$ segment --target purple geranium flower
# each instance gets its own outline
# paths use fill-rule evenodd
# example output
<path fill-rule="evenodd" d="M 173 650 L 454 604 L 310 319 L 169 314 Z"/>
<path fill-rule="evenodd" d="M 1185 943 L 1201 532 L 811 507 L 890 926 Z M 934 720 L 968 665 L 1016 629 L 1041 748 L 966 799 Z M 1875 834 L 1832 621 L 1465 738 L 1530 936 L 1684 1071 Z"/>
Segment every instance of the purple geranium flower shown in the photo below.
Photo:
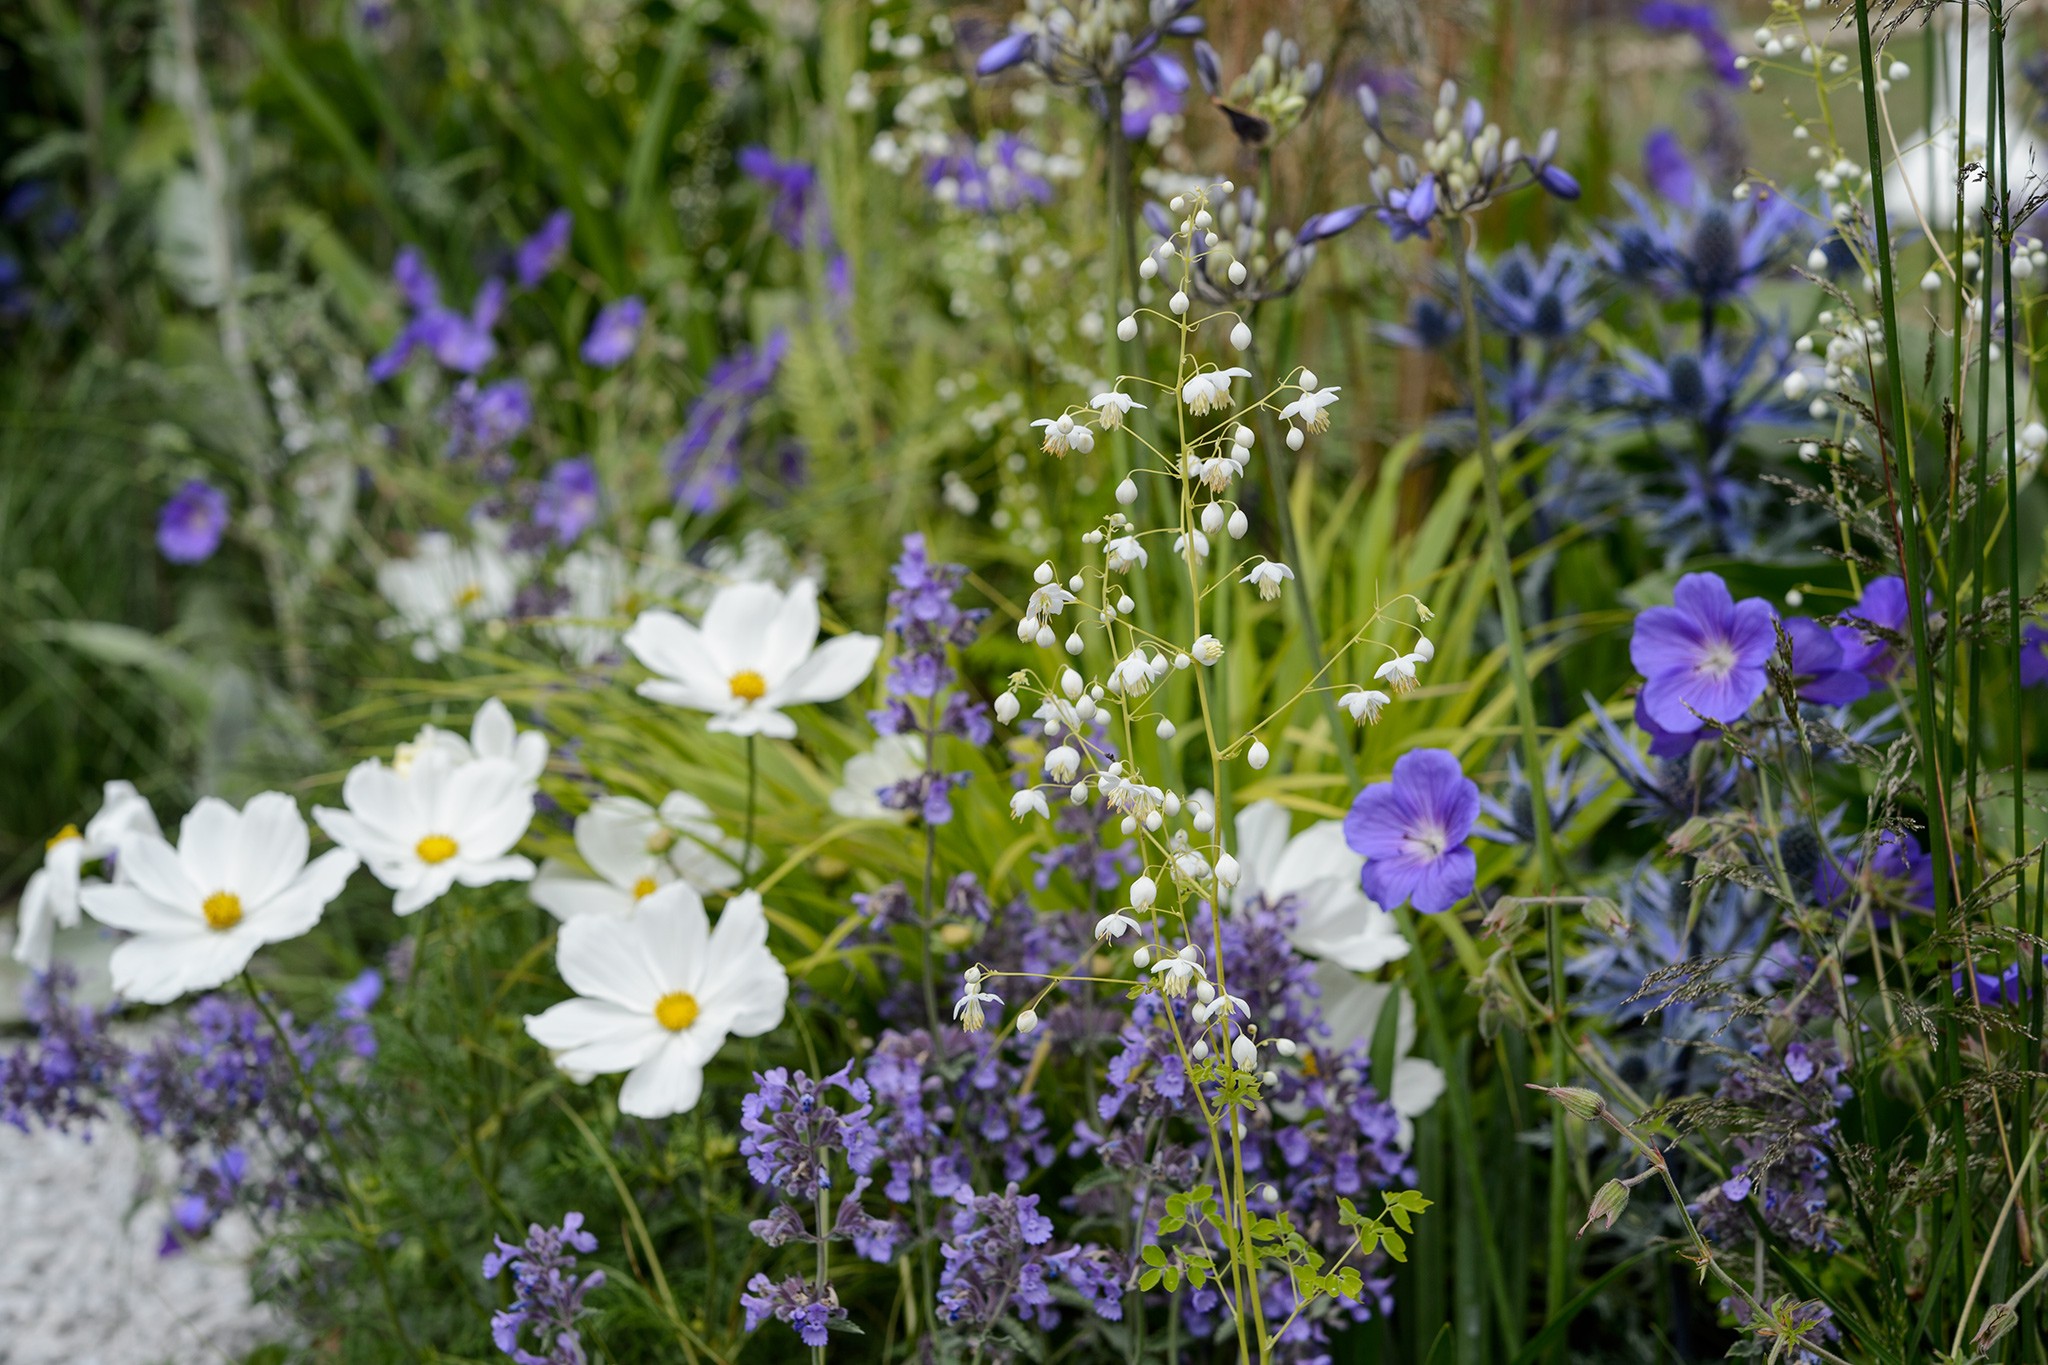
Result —
<path fill-rule="evenodd" d="M 605 307 L 599 313 L 581 347 L 582 358 L 590 365 L 607 369 L 616 367 L 630 357 L 637 345 L 638 336 L 646 311 L 644 302 L 636 296 L 629 296 Z"/>
<path fill-rule="evenodd" d="M 560 209 L 550 215 L 539 230 L 518 248 L 515 262 L 516 272 L 522 288 L 533 289 L 565 258 L 570 242 L 573 219 L 568 209 Z"/>
<path fill-rule="evenodd" d="M 190 479 L 162 507 L 156 538 L 159 550 L 167 560 L 181 565 L 206 561 L 217 551 L 228 520 L 228 501 L 225 493 L 201 479 Z"/>
<path fill-rule="evenodd" d="M 2048 683 L 2048 626 L 2038 621 L 2028 621 L 2023 627 L 2019 666 L 2020 681 L 2023 687 L 2037 687 Z"/>
<path fill-rule="evenodd" d="M 587 455 L 555 462 L 536 498 L 533 514 L 534 525 L 550 532 L 559 545 L 573 545 L 596 518 L 599 498 L 599 486 L 593 460 Z"/>
<path fill-rule="evenodd" d="M 1825 854 L 1815 876 L 1815 892 L 1823 905 L 1846 903 L 1865 881 L 1883 889 L 1898 902 L 1932 912 L 1934 900 L 1934 866 L 1915 835 L 1901 830 L 1882 830 L 1876 834 L 1866 877 L 1860 848 L 1839 859 Z M 1889 915 L 1874 910 L 1872 919 L 1880 928 L 1889 923 Z"/>
<path fill-rule="evenodd" d="M 1638 616 L 1630 648 L 1632 663 L 1646 679 L 1641 695 L 1642 709 L 1660 730 L 1679 735 L 1699 730 L 1706 719 L 1727 724 L 1740 718 L 1763 692 L 1767 682 L 1765 665 L 1775 647 L 1774 612 L 1761 597 L 1735 603 L 1724 581 L 1714 573 L 1696 573 L 1681 577 L 1674 591 L 1674 606 L 1649 608 Z"/>
<path fill-rule="evenodd" d="M 1870 640 L 1854 626 L 1839 626 L 1829 629 L 1806 617 L 1787 618 L 1783 625 L 1792 647 L 1792 670 L 1797 681 L 1798 697 L 1819 705 L 1848 705 L 1866 696 L 1872 688 L 1867 668 L 1884 653 L 1883 646 Z"/>
<path fill-rule="evenodd" d="M 1357 796 L 1343 823 L 1346 843 L 1367 860 L 1361 874 L 1361 888 L 1382 906 L 1390 909 L 1411 901 L 1417 911 L 1433 914 L 1445 911 L 1475 890 L 1477 857 L 1464 843 L 1480 812 L 1479 792 L 1450 751 L 1420 748 L 1403 755 L 1394 763 L 1391 781 L 1369 785 Z"/>
<path fill-rule="evenodd" d="M 393 266 L 393 279 L 413 315 L 386 350 L 373 359 L 367 370 L 371 381 L 382 383 L 400 371 L 416 349 L 426 348 L 444 368 L 468 375 L 480 371 L 497 353 L 492 332 L 501 313 L 506 290 L 503 281 L 494 277 L 481 286 L 466 316 L 441 304 L 438 281 L 415 247 L 401 250 Z"/>

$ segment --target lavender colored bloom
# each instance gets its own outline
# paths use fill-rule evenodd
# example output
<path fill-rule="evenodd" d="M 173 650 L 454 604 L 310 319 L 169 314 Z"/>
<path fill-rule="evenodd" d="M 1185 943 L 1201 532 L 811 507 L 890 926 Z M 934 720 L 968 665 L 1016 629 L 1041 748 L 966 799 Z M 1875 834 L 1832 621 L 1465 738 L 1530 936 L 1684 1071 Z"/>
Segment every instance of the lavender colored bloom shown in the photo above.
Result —
<path fill-rule="evenodd" d="M 542 282 L 565 258 L 570 244 L 573 220 L 569 209 L 558 209 L 547 218 L 540 229 L 520 245 L 516 253 L 515 268 L 521 287 L 531 290 Z"/>
<path fill-rule="evenodd" d="M 818 194 L 818 176 L 815 167 L 806 161 L 779 159 L 763 146 L 748 146 L 739 152 L 737 160 L 741 172 L 771 191 L 770 223 L 774 231 L 794 247 L 830 246 L 832 235 L 824 219 L 822 202 Z"/>
<path fill-rule="evenodd" d="M 975 65 L 976 74 L 984 77 L 996 74 L 1022 63 L 1031 57 L 1033 42 L 1032 35 L 1025 31 L 1013 31 L 993 43 L 980 54 Z"/>
<path fill-rule="evenodd" d="M 1012 212 L 1028 204 L 1049 202 L 1053 196 L 1052 185 L 1038 171 L 1040 156 L 1024 139 L 1006 131 L 976 147 L 964 140 L 957 151 L 931 158 L 925 170 L 925 183 L 942 202 L 974 213 L 997 214 Z"/>
<path fill-rule="evenodd" d="M 1701 189 L 1692 160 L 1686 153 L 1676 134 L 1670 128 L 1657 128 L 1645 139 L 1642 152 L 1644 181 L 1657 196 L 1675 204 L 1689 204 L 1695 201 Z"/>
<path fill-rule="evenodd" d="M 1708 720 L 1728 724 L 1741 718 L 1767 686 L 1766 663 L 1775 648 L 1774 612 L 1761 597 L 1735 602 L 1724 581 L 1717 574 L 1697 573 L 1683 576 L 1675 587 L 1673 606 L 1648 608 L 1638 616 L 1630 645 L 1631 661 L 1646 680 L 1641 694 L 1643 710 L 1659 729 L 1674 734 L 1694 733 Z"/>
<path fill-rule="evenodd" d="M 1136 59 L 1126 69 L 1120 120 L 1124 138 L 1135 141 L 1145 140 L 1157 121 L 1177 117 L 1182 111 L 1185 96 L 1191 85 L 1190 76 L 1177 59 L 1163 52 L 1155 50 Z"/>
<path fill-rule="evenodd" d="M 779 1282 L 772 1281 L 766 1274 L 755 1274 L 740 1297 L 748 1332 L 772 1319 L 787 1323 L 807 1347 L 823 1348 L 827 1345 L 832 1323 L 846 1320 L 847 1314 L 829 1285 L 816 1288 L 801 1277 L 789 1277 Z"/>
<path fill-rule="evenodd" d="M 521 1365 L 585 1365 L 587 1358 L 576 1323 L 583 1314 L 585 1296 L 605 1282 L 604 1271 L 595 1271 L 578 1279 L 576 1255 L 594 1253 L 598 1244 L 595 1236 L 582 1230 L 583 1214 L 569 1211 L 558 1228 L 531 1224 L 525 1242 L 516 1246 L 495 1238 L 497 1250 L 483 1257 L 483 1277 L 493 1279 L 510 1269 L 515 1293 L 514 1303 L 492 1317 L 492 1337 L 498 1349 Z"/>
<path fill-rule="evenodd" d="M 921 532 L 905 536 L 900 557 L 893 569 L 895 585 L 887 599 L 892 613 L 888 629 L 901 648 L 890 663 L 887 678 L 888 705 L 869 715 L 880 734 L 916 733 L 931 745 L 942 733 L 982 743 L 991 729 L 981 704 L 952 695 L 941 708 L 936 700 L 956 678 L 948 651 L 973 644 L 987 610 L 963 608 L 952 599 L 966 572 L 962 566 L 932 563 Z M 913 791 L 895 792 L 896 809 L 922 809 L 933 823 L 942 823 L 952 816 L 947 794 L 965 780 L 966 774 L 953 774 L 943 783 L 934 783 L 929 772 Z"/>
<path fill-rule="evenodd" d="M 367 1058 L 376 1055 L 377 1045 L 374 1031 L 368 1022 L 370 1012 L 381 997 L 384 989 L 384 976 L 373 967 L 363 971 L 336 995 L 335 1017 L 344 1024 L 342 1039 L 356 1056 Z"/>
<path fill-rule="evenodd" d="M 2016 960 L 1997 972 L 1974 971 L 1966 975 L 1965 969 L 1959 966 L 1952 972 L 1952 989 L 1957 998 L 1970 999 L 1985 1007 L 1999 1007 L 2017 1005 L 2031 998 L 2031 989 L 2026 978 L 2024 964 Z M 2044 966 L 2048 966 L 2048 954 L 2043 954 L 2040 959 Z"/>
<path fill-rule="evenodd" d="M 1060 1321 L 1050 1283 L 1066 1275 L 1095 1290 L 1089 1297 L 1096 1314 L 1116 1321 L 1122 1314 L 1120 1295 L 1102 1293 L 1103 1284 L 1119 1282 L 1110 1254 L 1093 1246 L 1052 1247 L 1053 1223 L 1038 1210 L 1039 1195 L 1020 1195 L 1014 1182 L 1003 1193 L 978 1196 L 964 1190 L 954 1196 L 960 1207 L 951 1220 L 951 1236 L 939 1247 L 945 1264 L 941 1272 L 937 1309 L 948 1325 L 979 1339 L 1009 1314 L 1048 1330 Z M 1091 1263 L 1085 1271 L 1072 1275 L 1077 1260 Z"/>
<path fill-rule="evenodd" d="M 1721 30 L 1712 3 L 1684 3 L 1679 0 L 1648 0 L 1638 12 L 1638 22 L 1645 28 L 1658 33 L 1689 33 L 1698 41 L 1704 57 L 1719 79 L 1730 85 L 1739 85 L 1742 79 L 1733 47 Z"/>
<path fill-rule="evenodd" d="M 558 545 L 567 546 L 575 543 L 597 517 L 600 491 L 593 459 L 587 455 L 555 462 L 537 496 L 532 517 L 535 526 L 549 532 Z"/>
<path fill-rule="evenodd" d="M 1417 749 L 1396 759 L 1389 782 L 1369 784 L 1355 799 L 1344 821 L 1344 838 L 1349 847 L 1367 860 L 1360 876 L 1363 890 L 1385 909 L 1411 902 L 1420 913 L 1441 913 L 1472 893 L 1476 882 L 1476 855 L 1464 844 L 1481 810 L 1477 785 L 1464 775 L 1457 758 L 1445 749 Z"/>
<path fill-rule="evenodd" d="M 758 350 L 742 346 L 713 365 L 705 376 L 704 387 L 687 411 L 682 432 L 668 445 L 663 458 L 679 502 L 698 513 L 716 512 L 740 481 L 740 448 L 751 427 L 755 409 L 770 391 L 789 346 L 787 333 L 778 328 Z"/>
<path fill-rule="evenodd" d="M 184 483 L 162 507 L 155 539 L 160 552 L 171 563 L 192 564 L 207 561 L 218 549 L 229 518 L 228 501 L 225 492 L 196 477 Z"/>
<path fill-rule="evenodd" d="M 1874 645 L 1858 630 L 1850 626 L 1824 627 L 1809 618 L 1797 617 L 1784 621 L 1785 632 L 1791 643 L 1793 671 L 1800 699 L 1817 704 L 1835 706 L 1851 704 L 1870 693 L 1871 683 L 1866 671 L 1872 660 L 1884 653 L 1882 645 Z"/>
<path fill-rule="evenodd" d="M 1815 875 L 1815 891 L 1820 903 L 1845 908 L 1865 886 L 1879 893 L 1885 901 L 1932 912 L 1934 900 L 1934 865 L 1915 835 L 1901 830 L 1880 830 L 1875 836 L 1866 871 L 1864 854 L 1860 844 L 1841 857 L 1825 853 Z M 1883 908 L 1873 908 L 1872 919 L 1881 927 L 1890 921 Z"/>
<path fill-rule="evenodd" d="M 2019 677 L 2022 687 L 2038 687 L 2048 683 L 2048 626 L 2039 621 L 2030 621 L 2023 624 L 2019 666 Z"/>
<path fill-rule="evenodd" d="M 810 1200 L 832 1185 L 831 1154 L 838 1151 L 851 1170 L 864 1175 L 880 1154 L 880 1142 L 868 1119 L 872 1111 L 868 1083 L 852 1077 L 850 1064 L 818 1080 L 779 1067 L 755 1076 L 756 1089 L 742 1101 L 742 1127 L 747 1135 L 739 1145 L 756 1183 L 778 1189 L 791 1199 Z M 825 1102 L 828 1087 L 849 1095 L 855 1103 L 842 1113 Z"/>
<path fill-rule="evenodd" d="M 1434 172 L 1426 172 L 1410 187 L 1391 189 L 1386 195 L 1384 204 L 1374 212 L 1388 228 L 1393 240 L 1397 242 L 1416 237 L 1428 237 L 1436 208 L 1437 196 Z"/>
<path fill-rule="evenodd" d="M 599 312 L 582 344 L 580 353 L 585 362 L 598 368 L 608 369 L 617 367 L 633 354 L 646 313 L 645 303 L 636 296 L 629 296 L 605 307 Z"/>
<path fill-rule="evenodd" d="M 446 453 L 452 458 L 493 455 L 504 450 L 533 420 L 533 408 L 530 393 L 523 380 L 509 379 L 479 387 L 474 379 L 465 380 L 452 395 L 445 414 L 450 434 Z"/>
<path fill-rule="evenodd" d="M 59 962 L 47 973 L 31 978 L 23 997 L 24 1018 L 36 1030 L 37 1042 L 0 1057 L 0 1121 L 28 1133 L 37 1125 L 61 1132 L 89 1125 L 102 1116 L 106 1087 L 125 1061 L 125 1050 L 106 1033 L 109 1014 L 74 1002 L 76 976 L 68 966 Z"/>
<path fill-rule="evenodd" d="M 394 261 L 393 278 L 413 315 L 388 348 L 372 360 L 367 371 L 372 382 L 384 382 L 398 373 L 416 350 L 427 349 L 444 369 L 472 375 L 484 368 L 497 353 L 493 331 L 504 306 L 505 286 L 502 280 L 490 278 L 478 291 L 468 316 L 447 308 L 441 303 L 439 283 L 416 248 L 405 248 Z"/>
<path fill-rule="evenodd" d="M 1330 238 L 1349 230 L 1364 218 L 1368 210 L 1362 203 L 1314 214 L 1303 222 L 1295 234 L 1296 244 L 1306 245 Z"/>

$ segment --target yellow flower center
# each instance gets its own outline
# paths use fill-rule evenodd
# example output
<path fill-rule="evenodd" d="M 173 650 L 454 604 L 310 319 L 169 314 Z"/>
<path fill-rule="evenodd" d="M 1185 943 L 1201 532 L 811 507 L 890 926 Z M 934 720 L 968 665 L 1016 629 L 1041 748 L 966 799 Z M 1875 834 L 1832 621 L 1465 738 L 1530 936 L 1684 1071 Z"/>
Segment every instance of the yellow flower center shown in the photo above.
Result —
<path fill-rule="evenodd" d="M 642 877 L 636 881 L 632 889 L 632 893 L 635 901 L 641 900 L 655 891 L 658 885 L 652 877 Z"/>
<path fill-rule="evenodd" d="M 699 1017 L 700 1009 L 694 996 L 688 992 L 676 991 L 664 995 L 657 1003 L 654 1010 L 655 1017 L 662 1027 L 672 1032 L 678 1032 L 690 1026 Z"/>
<path fill-rule="evenodd" d="M 424 862 L 430 865 L 442 863 L 455 856 L 458 850 L 458 844 L 452 838 L 439 834 L 431 834 L 422 838 L 416 845 L 416 854 Z"/>
<path fill-rule="evenodd" d="M 729 683 L 731 694 L 734 698 L 750 702 L 758 700 L 764 696 L 767 690 L 767 683 L 761 674 L 753 670 L 742 670 L 731 676 Z"/>
<path fill-rule="evenodd" d="M 238 895 L 228 891 L 220 891 L 207 896 L 201 905 L 208 927 L 216 931 L 226 931 L 236 926 L 243 917 L 242 904 Z"/>
<path fill-rule="evenodd" d="M 478 584 L 471 583 L 460 589 L 455 598 L 455 605 L 459 608 L 465 608 L 471 606 L 480 601 L 483 595 L 482 589 Z"/>
<path fill-rule="evenodd" d="M 67 824 L 47 840 L 45 846 L 47 850 L 67 841 L 82 838 L 81 834 L 76 824 Z"/>

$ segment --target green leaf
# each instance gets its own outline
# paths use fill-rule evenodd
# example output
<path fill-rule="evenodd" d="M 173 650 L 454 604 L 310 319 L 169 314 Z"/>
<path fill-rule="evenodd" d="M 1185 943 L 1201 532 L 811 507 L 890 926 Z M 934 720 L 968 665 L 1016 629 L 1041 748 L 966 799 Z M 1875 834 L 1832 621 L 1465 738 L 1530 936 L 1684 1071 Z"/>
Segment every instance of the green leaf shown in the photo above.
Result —
<path fill-rule="evenodd" d="M 1157 1267 L 1165 1265 L 1167 1260 L 1166 1256 L 1162 1248 L 1156 1244 L 1146 1244 L 1141 1251 L 1141 1258 L 1145 1265 Z"/>

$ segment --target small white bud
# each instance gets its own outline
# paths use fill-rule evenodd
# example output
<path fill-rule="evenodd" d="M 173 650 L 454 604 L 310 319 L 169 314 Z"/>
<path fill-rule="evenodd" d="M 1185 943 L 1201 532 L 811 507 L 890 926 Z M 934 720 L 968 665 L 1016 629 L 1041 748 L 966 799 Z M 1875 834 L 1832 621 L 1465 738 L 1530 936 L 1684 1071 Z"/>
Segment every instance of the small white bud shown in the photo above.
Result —
<path fill-rule="evenodd" d="M 1151 959 L 1151 955 L 1148 949 L 1141 946 L 1133 953 L 1133 964 L 1141 970 L 1148 966 Z"/>
<path fill-rule="evenodd" d="M 1156 277 L 1158 273 L 1158 263 L 1154 257 L 1148 256 L 1141 260 L 1138 268 L 1138 272 L 1142 279 L 1150 280 Z"/>
<path fill-rule="evenodd" d="M 1300 372 L 1298 379 L 1299 386 L 1305 390 L 1312 390 L 1320 387 L 1318 377 L 1312 370 L 1304 369 Z"/>
<path fill-rule="evenodd" d="M 1213 536 L 1221 532 L 1225 523 L 1226 513 L 1220 504 L 1211 502 L 1203 508 L 1199 522 L 1204 533 Z"/>
<path fill-rule="evenodd" d="M 1246 754 L 1247 761 L 1252 768 L 1256 770 L 1262 769 L 1268 764 L 1270 757 L 1270 751 L 1263 741 L 1254 740 Z"/>
<path fill-rule="evenodd" d="M 1214 865 L 1215 874 L 1220 884 L 1226 887 L 1234 887 L 1240 879 L 1241 871 L 1238 861 L 1231 855 L 1224 853 L 1219 857 Z"/>
<path fill-rule="evenodd" d="M 1248 518 L 1242 509 L 1238 508 L 1233 511 L 1228 519 L 1227 526 L 1228 533 L 1232 539 L 1242 539 L 1248 531 Z"/>
<path fill-rule="evenodd" d="M 1034 581 L 1042 586 L 1051 583 L 1056 575 L 1054 567 L 1048 559 L 1042 562 L 1034 571 Z"/>
<path fill-rule="evenodd" d="M 1069 635 L 1064 643 L 1065 650 L 1072 656 L 1078 656 L 1083 652 L 1085 645 L 1077 630 Z"/>
<path fill-rule="evenodd" d="M 1130 889 L 1130 902 L 1134 908 L 1141 909 L 1149 908 L 1157 902 L 1157 884 L 1151 877 L 1142 875 L 1132 882 Z"/>
<path fill-rule="evenodd" d="M 1232 432 L 1232 440 L 1237 446 L 1248 449 L 1254 446 L 1256 441 L 1256 435 L 1248 425 L 1238 424 Z"/>
<path fill-rule="evenodd" d="M 1256 1068 L 1258 1060 L 1258 1050 L 1256 1044 L 1248 1037 L 1240 1032 L 1232 1041 L 1231 1052 L 1233 1062 L 1239 1069 L 1248 1071 Z"/>
<path fill-rule="evenodd" d="M 1273 1041 L 1274 1050 L 1281 1056 L 1290 1058 L 1295 1056 L 1299 1050 L 1297 1046 L 1291 1039 L 1281 1038 Z"/>
<path fill-rule="evenodd" d="M 1068 668 L 1063 670 L 1059 681 L 1062 692 L 1071 700 L 1077 699 L 1083 691 L 1085 684 L 1083 679 L 1075 669 Z"/>
<path fill-rule="evenodd" d="M 1298 451 L 1304 446 L 1305 436 L 1302 428 L 1289 425 L 1285 441 L 1290 450 Z"/>
<path fill-rule="evenodd" d="M 1188 296 L 1185 291 L 1176 291 L 1168 301 L 1169 310 L 1177 316 L 1183 315 L 1187 312 L 1189 304 Z"/>
<path fill-rule="evenodd" d="M 1922 290 L 1929 293 L 1937 292 L 1942 287 L 1942 278 L 1938 270 L 1930 268 L 1922 278 L 1919 284 Z"/>
<path fill-rule="evenodd" d="M 1806 260 L 1806 266 L 1809 272 L 1817 274 L 1826 271 L 1828 264 L 1828 258 L 1825 250 L 1820 247 L 1816 246 L 1810 252 Z"/>
<path fill-rule="evenodd" d="M 1026 1008 L 1016 1018 L 1016 1029 L 1019 1034 L 1029 1034 L 1037 1028 L 1040 1021 L 1037 1013 L 1034 1009 Z"/>
<path fill-rule="evenodd" d="M 1176 733 L 1176 728 L 1170 719 L 1162 717 L 1156 727 L 1156 734 L 1160 740 L 1171 740 Z"/>
<path fill-rule="evenodd" d="M 1903 61 L 1894 60 L 1890 65 L 1887 71 L 1888 78 L 1893 82 L 1904 81 L 1910 77 L 1910 67 Z"/>
<path fill-rule="evenodd" d="M 1244 264 L 1240 261 L 1233 260 L 1227 270 L 1227 274 L 1231 283 L 1236 286 L 1241 286 L 1247 277 L 1247 272 Z"/>
<path fill-rule="evenodd" d="M 1137 318 L 1133 315 L 1125 317 L 1119 321 L 1116 330 L 1116 335 L 1120 341 L 1129 342 L 1136 338 L 1138 330 Z"/>
<path fill-rule="evenodd" d="M 997 720 L 1002 723 L 1007 724 L 1015 720 L 1021 709 L 1019 700 L 1012 691 L 1005 691 L 995 700 L 994 709 Z"/>
<path fill-rule="evenodd" d="M 1229 335 L 1230 344 L 1238 351 L 1246 351 L 1251 345 L 1253 339 L 1251 329 L 1241 320 L 1232 329 Z"/>
<path fill-rule="evenodd" d="M 1115 492 L 1116 501 L 1123 506 L 1130 506 L 1137 500 L 1138 492 L 1137 486 L 1132 478 L 1126 477 L 1117 486 Z"/>
<path fill-rule="evenodd" d="M 1199 1061 L 1204 1060 L 1208 1057 L 1210 1050 L 1206 1041 L 1198 1039 L 1190 1049 L 1190 1053 L 1194 1060 Z M 1141 968 L 1144 963 L 1137 963 Z"/>
<path fill-rule="evenodd" d="M 1055 632 L 1048 625 L 1041 625 L 1036 632 L 1035 641 L 1039 648 L 1051 648 L 1057 638 Z"/>

